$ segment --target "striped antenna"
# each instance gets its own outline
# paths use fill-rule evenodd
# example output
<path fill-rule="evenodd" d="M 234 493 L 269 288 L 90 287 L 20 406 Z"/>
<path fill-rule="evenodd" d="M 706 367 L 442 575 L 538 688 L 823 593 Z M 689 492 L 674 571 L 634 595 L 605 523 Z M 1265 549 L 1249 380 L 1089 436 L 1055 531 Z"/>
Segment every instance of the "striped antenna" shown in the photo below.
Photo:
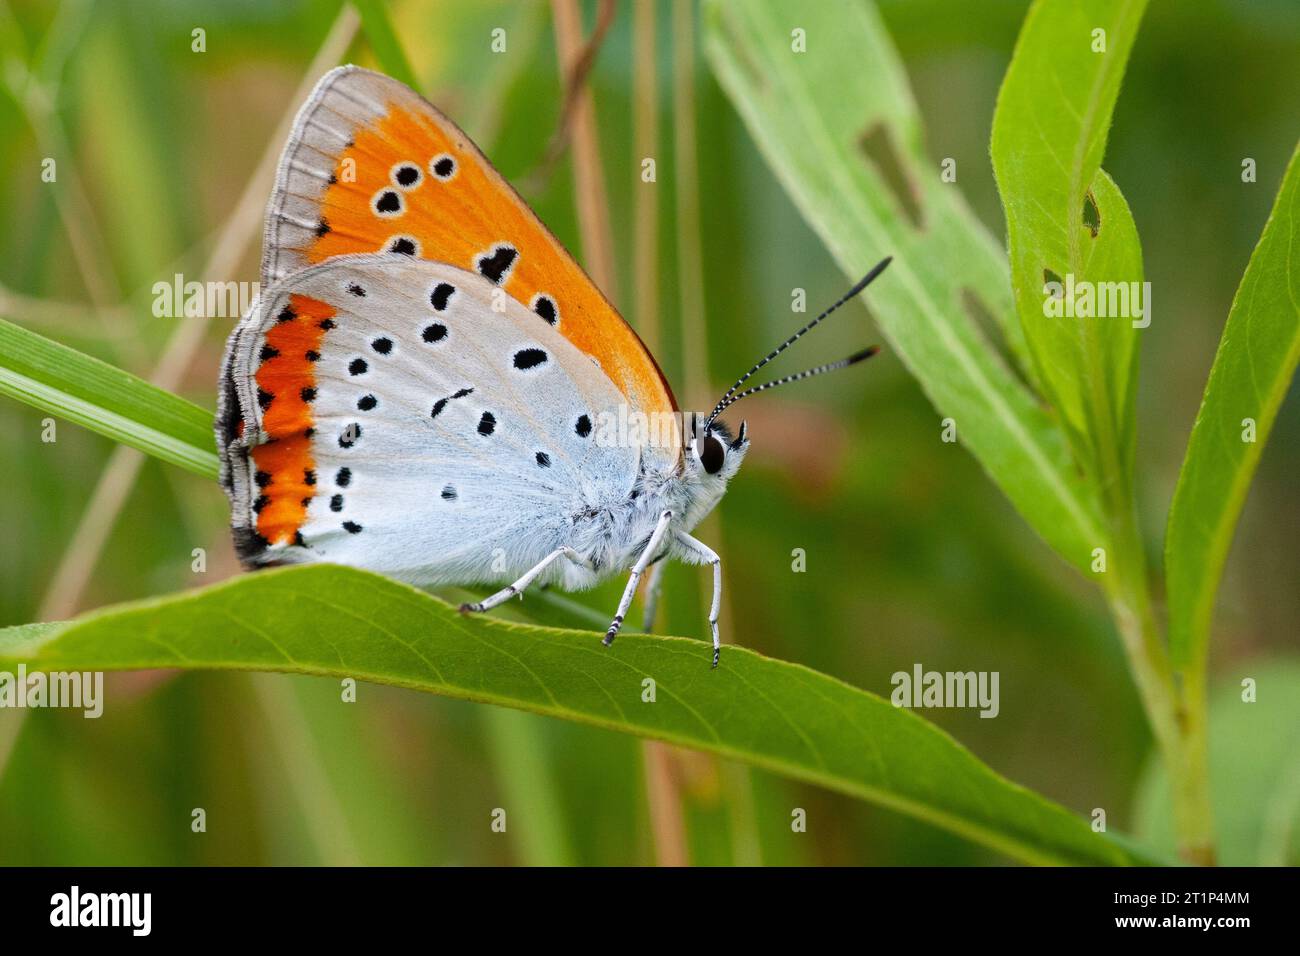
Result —
<path fill-rule="evenodd" d="M 735 382 L 719 401 L 704 423 L 705 431 L 724 409 L 750 394 L 793 381 L 856 364 L 875 353 L 876 346 L 842 360 L 798 373 L 736 394 L 741 386 L 762 368 L 848 301 L 856 296 L 881 274 L 892 261 L 892 257 L 886 257 L 874 267 L 843 296 L 765 356 Z"/>
<path fill-rule="evenodd" d="M 778 386 L 851 366 L 872 357 L 880 351 L 880 347 L 873 345 L 846 358 L 814 367 L 779 379 L 746 389 L 733 395 L 720 404 L 709 421 L 722 411 L 746 397 Z"/>

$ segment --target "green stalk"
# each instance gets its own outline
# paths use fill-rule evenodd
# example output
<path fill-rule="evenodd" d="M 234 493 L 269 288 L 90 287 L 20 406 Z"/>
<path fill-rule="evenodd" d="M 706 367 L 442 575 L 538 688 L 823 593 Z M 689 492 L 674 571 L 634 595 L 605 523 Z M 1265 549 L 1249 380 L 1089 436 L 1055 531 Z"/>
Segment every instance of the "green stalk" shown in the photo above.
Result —
<path fill-rule="evenodd" d="M 1144 554 L 1131 497 L 1120 490 L 1106 495 L 1115 553 L 1114 573 L 1105 591 L 1141 699 L 1171 781 L 1173 816 L 1180 854 L 1191 864 L 1212 866 L 1215 862 L 1208 774 L 1205 686 L 1203 676 L 1176 681 L 1152 606 Z"/>

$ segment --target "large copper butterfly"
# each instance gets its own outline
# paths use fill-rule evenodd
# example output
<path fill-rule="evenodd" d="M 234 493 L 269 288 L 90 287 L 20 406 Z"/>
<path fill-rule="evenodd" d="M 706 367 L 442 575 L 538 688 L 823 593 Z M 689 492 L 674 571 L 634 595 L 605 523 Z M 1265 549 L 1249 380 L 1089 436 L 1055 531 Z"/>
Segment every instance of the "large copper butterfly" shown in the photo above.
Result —
<path fill-rule="evenodd" d="M 717 415 L 753 391 L 857 362 L 875 350 L 754 388 L 740 390 L 749 376 L 881 272 L 884 261 L 842 299 L 760 362 L 727 392 L 708 416 L 681 418 L 671 390 L 650 352 L 564 249 L 461 130 L 408 87 L 380 74 L 346 65 L 324 76 L 296 118 L 266 214 L 260 297 L 229 338 L 222 367 L 217 433 L 237 552 L 247 567 L 326 561 L 367 568 L 422 586 L 509 584 L 466 611 L 486 611 L 538 582 L 578 590 L 630 569 L 629 581 L 603 642 L 610 643 L 621 627 L 641 575 L 665 557 L 714 567 L 710 622 L 716 667 L 721 576 L 718 555 L 688 533 L 715 507 L 744 458 L 750 441 L 743 423 L 734 436 Z"/>

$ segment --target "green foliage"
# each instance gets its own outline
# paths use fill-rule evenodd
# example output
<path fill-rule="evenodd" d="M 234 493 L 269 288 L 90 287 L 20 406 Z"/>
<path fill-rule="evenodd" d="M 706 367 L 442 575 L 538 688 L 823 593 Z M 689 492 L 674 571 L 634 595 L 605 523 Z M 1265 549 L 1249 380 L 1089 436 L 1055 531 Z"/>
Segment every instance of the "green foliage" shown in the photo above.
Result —
<path fill-rule="evenodd" d="M 985 311 L 995 318 L 1014 358 L 1026 351 L 1009 294 L 1006 264 L 995 241 L 973 217 L 956 187 L 943 181 L 923 148 L 920 118 L 902 66 L 874 9 L 864 4 L 801 6 L 798 21 L 818 48 L 816 56 L 793 52 L 787 5 L 779 0 L 759 0 L 740 4 L 706 3 L 706 48 L 717 75 L 779 179 L 846 274 L 857 278 L 870 264 L 891 253 L 896 261 L 866 296 L 885 336 L 943 416 L 954 418 L 958 435 L 1033 528 L 1068 561 L 1082 569 L 1103 534 L 1097 498 L 1072 464 L 1065 440 L 1034 394 L 991 344 L 975 313 Z"/>
<path fill-rule="evenodd" d="M 1102 290 L 1122 288 L 1129 312 L 1134 312 L 1128 286 L 1143 279 L 1141 250 L 1132 216 L 1120 192 L 1100 166 L 1123 72 L 1145 7 L 1145 0 L 1105 0 L 1087 5 L 1036 3 L 1027 15 L 1000 92 L 993 125 L 991 151 L 1008 227 L 1012 282 L 1017 309 L 1043 389 L 1062 418 L 1078 460 L 1091 472 L 1099 492 L 1106 486 L 1130 487 L 1134 438 L 1138 331 L 1135 316 L 1045 316 L 1046 281 L 1095 290 L 1093 309 L 1102 310 Z"/>
<path fill-rule="evenodd" d="M 1221 866 L 1300 866 L 1300 664 L 1294 660 L 1257 660 L 1242 664 L 1239 679 L 1223 683 L 1210 697 L 1210 729 L 1209 740 L 1211 793 L 1215 809 L 1215 836 Z M 1153 761 L 1144 775 L 1136 797 L 1138 831 L 1146 845 L 1173 851 L 1175 842 L 1169 806 L 1169 778 L 1163 767 Z"/>
<path fill-rule="evenodd" d="M 0 393 L 54 414 L 202 476 L 216 478 L 218 467 L 214 445 L 213 414 L 107 363 L 0 319 Z"/>
<path fill-rule="evenodd" d="M 323 677 L 223 673 L 111 675 L 109 720 L 33 712 L 15 743 L 13 712 L 0 712 L 0 821 L 3 863 L 638 862 L 652 860 L 639 736 L 675 740 L 768 769 L 687 756 L 676 769 L 692 862 L 988 862 L 985 846 L 1034 862 L 1159 862 L 1174 844 L 1167 786 L 1147 784 L 1138 803 L 1142 835 L 1160 850 L 1138 851 L 991 771 L 934 725 L 830 678 L 729 646 L 714 676 L 703 643 L 627 636 L 603 652 L 590 632 L 542 630 L 537 622 L 602 627 L 621 581 L 581 598 L 529 595 L 525 625 L 461 618 L 433 599 L 362 573 L 320 568 L 246 577 L 218 588 L 0 633 L 0 661 L 70 667 L 305 670 Z M 1131 500 L 1137 334 L 1122 323 L 1043 322 L 1042 270 L 1112 281 L 1144 277 L 1133 217 L 1099 162 L 1142 3 L 1037 4 L 1026 21 L 999 103 L 992 155 L 1010 232 L 1011 270 L 1001 250 L 998 197 L 984 166 L 987 118 L 1020 12 L 1011 7 L 971 21 L 945 0 L 883 5 L 840 3 L 705 0 L 707 53 L 741 120 L 705 71 L 698 71 L 700 169 L 712 372 L 729 382 L 735 358 L 788 331 L 780 301 L 793 284 L 822 295 L 891 252 L 895 265 L 865 300 L 936 408 L 1035 531 L 1078 568 Z M 913 384 L 886 360 L 861 379 L 814 380 L 800 398 L 754 405 L 756 456 L 720 511 L 730 608 L 741 642 L 885 694 L 887 674 L 914 661 L 998 670 L 1017 696 L 994 722 L 929 711 L 986 761 L 1078 808 L 1122 805 L 1149 740 L 1100 612 L 1034 544 L 969 458 L 938 442 L 939 423 Z M 149 283 L 197 260 L 257 156 L 337 5 L 222 10 L 220 50 L 199 58 L 182 42 L 193 25 L 168 4 L 13 6 L 0 2 L 0 46 L 11 65 L 0 88 L 0 310 L 9 318 L 143 372 L 169 326 L 140 319 L 105 340 L 81 292 L 128 317 Z M 1139 409 L 1148 422 L 1173 422 L 1195 405 L 1196 370 L 1208 356 L 1207 320 L 1232 291 L 1220 262 L 1244 261 L 1254 230 L 1188 228 L 1190 224 L 1263 219 L 1265 188 L 1221 185 L 1242 141 L 1270 156 L 1291 109 L 1276 64 L 1294 59 L 1285 9 L 1246 25 L 1202 5 L 1153 5 L 1106 160 L 1141 214 L 1148 273 L 1178 277 L 1158 287 L 1156 386 Z M 78 505 L 107 443 L 68 428 L 53 446 L 35 441 L 41 413 L 55 414 L 210 479 L 216 472 L 209 412 L 45 338 L 0 321 L 0 391 L 40 410 L 2 406 L 10 545 L 0 557 L 3 620 L 28 621 L 79 518 Z M 1173 661 L 1194 679 L 1203 670 L 1215 590 L 1243 502 L 1296 362 L 1295 159 L 1233 307 L 1170 515 L 1167 552 Z M 545 4 L 356 4 L 364 35 L 348 54 L 413 83 L 456 117 L 512 180 L 535 169 L 563 102 Z M 1213 779 L 1224 862 L 1294 862 L 1294 745 L 1283 732 L 1295 679 L 1261 669 L 1259 717 L 1216 701 Z M 191 548 L 204 543 L 218 574 L 229 573 L 224 500 L 216 486 L 146 467 L 94 572 L 90 604 L 188 587 Z M 632 223 L 626 145 L 632 141 L 631 18 L 621 13 L 592 74 L 613 223 Z M 580 248 L 564 160 L 526 196 L 568 247 Z M 1254 496 L 1271 517 L 1288 503 L 1292 442 L 1284 420 Z M 669 631 L 694 634 L 702 611 L 694 569 L 669 571 Z M 1294 600 L 1279 592 L 1234 644 L 1256 646 L 1293 631 Z M 661 162 L 660 289 L 675 289 L 673 170 Z M 703 330 L 679 327 L 666 291 L 659 361 L 671 370 Z M 224 806 L 221 834 L 196 842 L 182 823 L 198 795 Z M 509 804 L 510 835 L 427 825 Z M 659 11 L 661 149 L 667 152 L 668 15 Z M 1252 568 L 1233 596 L 1258 603 L 1287 571 Z M 360 705 L 339 704 L 339 675 L 431 690 L 427 695 L 364 684 Z M 862 332 L 847 321 L 827 328 L 818 347 L 859 347 Z M 1179 95 L 1194 74 L 1214 71 L 1214 102 Z M 1162 431 L 1146 428 L 1153 485 L 1161 487 Z M 31 173 L 44 155 L 58 155 L 60 182 L 40 183 Z M 221 336 L 215 328 L 196 366 L 210 383 Z M 487 30 L 508 23 L 510 55 L 487 53 Z M 784 558 L 797 545 L 816 572 L 792 577 Z M 660 680 L 659 704 L 639 704 L 641 674 Z M 790 833 L 793 805 L 809 807 L 810 833 Z M 940 156 L 960 156 L 960 181 L 944 182 Z M 1143 118 L 1138 162 L 1125 106 Z M 1091 53 L 1091 29 L 1106 26 L 1107 53 Z M 99 255 L 102 283 L 87 282 L 85 258 Z M 1256 443 L 1239 441 L 1244 417 L 1256 418 Z M 1073 730 L 1071 761 L 1058 759 L 1064 727 Z M 626 720 L 612 704 L 636 690 Z M 763 157 L 798 207 L 773 187 Z M 792 49 L 797 24 L 809 53 Z"/>
<path fill-rule="evenodd" d="M 0 631 L 0 668 L 130 670 L 160 668 L 270 670 L 348 677 L 518 708 L 719 753 L 908 813 L 1029 862 L 1097 864 L 1149 863 L 1155 860 L 1091 830 L 1083 820 L 999 776 L 941 731 L 902 708 L 823 675 L 736 647 L 727 648 L 720 669 L 709 669 L 710 650 L 703 642 L 627 634 L 606 650 L 592 632 L 540 628 L 482 616 L 464 617 L 451 606 L 386 578 L 351 569 L 321 565 L 259 573 L 195 592 L 99 611 L 68 624 L 18 626 Z M 655 702 L 645 701 L 651 680 Z"/>
<path fill-rule="evenodd" d="M 1170 511 L 1165 549 L 1171 654 L 1176 666 L 1204 667 L 1215 596 L 1241 509 L 1264 447 L 1300 359 L 1300 268 L 1296 256 L 1297 235 L 1300 231 L 1300 149 L 1291 157 L 1273 208 L 1235 296 L 1192 433 Z"/>
<path fill-rule="evenodd" d="M 402 48 L 383 3 L 378 0 L 349 0 L 360 16 L 365 34 L 376 57 L 389 75 L 415 89 L 421 88 L 419 82 Z"/>

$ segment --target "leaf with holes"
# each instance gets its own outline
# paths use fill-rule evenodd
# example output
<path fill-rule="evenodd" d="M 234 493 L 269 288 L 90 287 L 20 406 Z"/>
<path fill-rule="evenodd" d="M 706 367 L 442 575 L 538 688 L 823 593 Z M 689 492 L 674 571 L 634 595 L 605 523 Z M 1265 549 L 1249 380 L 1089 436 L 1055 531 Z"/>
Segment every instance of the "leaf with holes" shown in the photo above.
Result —
<path fill-rule="evenodd" d="M 1300 148 L 1296 146 L 1271 213 L 1233 301 L 1174 493 L 1166 536 L 1166 563 L 1171 657 L 1177 667 L 1193 663 L 1193 675 L 1203 670 L 1217 588 L 1240 512 L 1264 446 L 1300 359 L 1300 272 L 1295 251 L 1300 238 Z"/>
<path fill-rule="evenodd" d="M 61 417 L 205 477 L 215 478 L 218 471 L 212 413 L 109 364 L 0 319 L 0 393 Z"/>
<path fill-rule="evenodd" d="M 729 3 L 708 3 L 706 45 L 713 69 L 778 178 L 844 270 L 855 279 L 884 255 L 896 256 L 889 272 L 873 285 L 870 300 L 886 339 L 919 381 L 941 416 L 953 418 L 958 435 L 1034 529 L 1068 561 L 1083 569 L 1103 533 L 1097 496 L 1074 467 L 1065 437 L 1023 379 L 1024 336 L 1015 317 L 1006 262 L 997 243 L 975 219 L 954 183 L 942 181 L 939 164 L 924 156 L 919 113 L 906 83 L 906 74 L 875 10 L 866 4 L 796 4 L 775 0 Z M 973 313 L 992 315 L 1011 356 L 1004 359 Z M 814 47 L 804 54 L 792 50 L 790 24 L 797 23 Z"/>
<path fill-rule="evenodd" d="M 907 813 L 1027 862 L 1114 865 L 1160 862 L 1110 835 L 1094 833 L 1085 820 L 996 774 L 946 734 L 907 710 L 818 673 L 735 647 L 725 649 L 720 669 L 710 670 L 710 648 L 702 641 L 627 634 L 605 649 L 595 633 L 515 624 L 484 616 L 464 617 L 448 604 L 381 576 L 335 566 L 317 565 L 256 573 L 200 591 L 101 610 L 69 623 L 27 625 L 0 630 L 0 668 L 63 671 L 167 668 L 269 670 L 354 678 L 513 707 L 722 754 Z"/>
<path fill-rule="evenodd" d="M 1105 486 L 1127 488 L 1132 471 L 1138 333 L 1150 321 L 1150 300 L 1143 284 L 1141 250 L 1132 216 L 1118 188 L 1099 167 L 1125 66 L 1145 5 L 1145 0 L 1104 0 L 1086 5 L 1039 2 L 1028 13 L 1000 92 L 993 125 L 992 157 L 1008 225 L 1012 280 L 1018 312 L 1040 381 L 1064 421 L 1079 461 Z"/>

